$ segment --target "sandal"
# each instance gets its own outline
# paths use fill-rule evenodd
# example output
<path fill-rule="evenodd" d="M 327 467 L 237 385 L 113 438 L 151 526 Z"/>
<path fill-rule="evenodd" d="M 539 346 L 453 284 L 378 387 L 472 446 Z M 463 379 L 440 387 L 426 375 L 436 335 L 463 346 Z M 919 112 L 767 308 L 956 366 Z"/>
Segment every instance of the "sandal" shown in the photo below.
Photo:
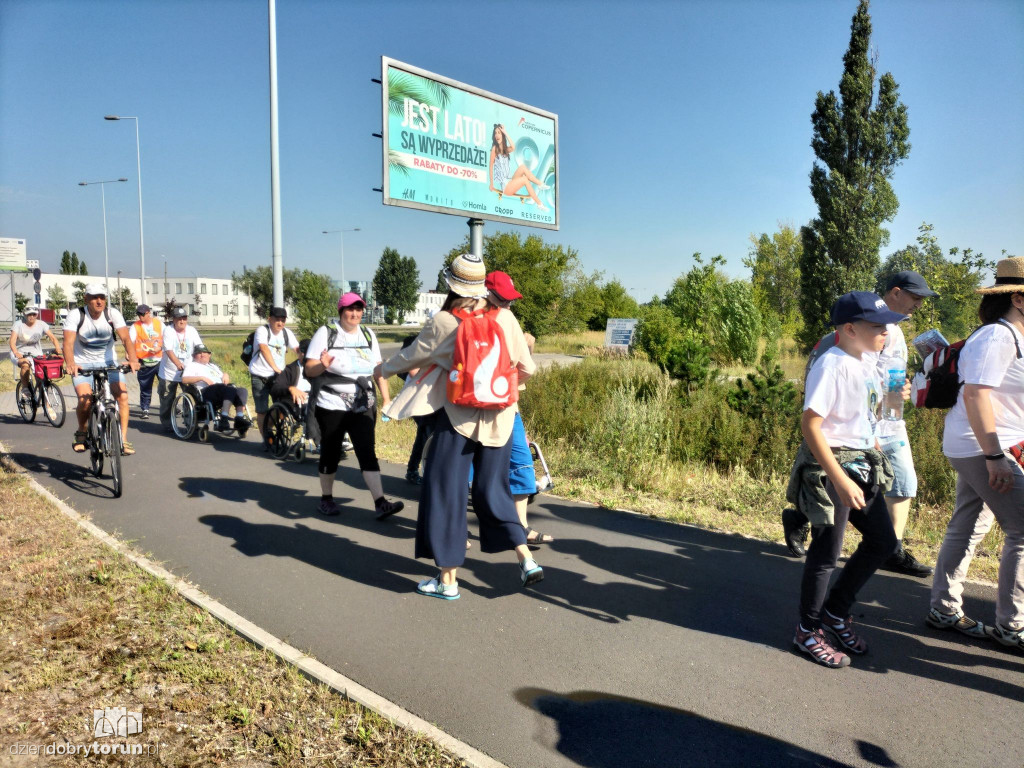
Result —
<path fill-rule="evenodd" d="M 87 448 L 88 433 L 84 431 L 76 431 L 74 435 L 73 444 L 73 451 L 77 453 L 84 453 Z"/>
<path fill-rule="evenodd" d="M 121 454 L 124 456 L 131 455 L 135 454 L 135 450 L 131 442 L 123 441 L 122 446 Z"/>
<path fill-rule="evenodd" d="M 526 540 L 527 544 L 531 546 L 536 546 L 544 544 L 550 544 L 555 541 L 553 537 L 547 534 L 542 533 L 531 528 L 527 535 Z"/>
<path fill-rule="evenodd" d="M 852 615 L 842 619 L 835 616 L 825 610 L 821 620 L 822 627 L 835 637 L 839 644 L 849 652 L 859 655 L 867 654 L 868 646 L 865 640 L 855 633 L 852 627 Z"/>

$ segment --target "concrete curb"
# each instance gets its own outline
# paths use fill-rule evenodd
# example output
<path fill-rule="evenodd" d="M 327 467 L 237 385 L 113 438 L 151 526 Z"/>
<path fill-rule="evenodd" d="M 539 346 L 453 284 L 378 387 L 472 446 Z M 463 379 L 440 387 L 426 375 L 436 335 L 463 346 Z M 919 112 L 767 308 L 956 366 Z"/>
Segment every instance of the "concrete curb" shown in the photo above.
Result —
<path fill-rule="evenodd" d="M 31 474 L 12 459 L 5 445 L 0 442 L 0 450 L 36 491 L 49 500 L 66 516 L 91 535 L 173 589 L 188 601 L 208 612 L 239 635 L 259 647 L 267 650 L 298 669 L 306 676 L 327 686 L 344 697 L 407 729 L 417 732 L 464 760 L 472 768 L 508 768 L 505 765 L 323 664 L 254 624 L 187 582 L 132 549 L 128 545 L 101 529 L 38 482 Z"/>

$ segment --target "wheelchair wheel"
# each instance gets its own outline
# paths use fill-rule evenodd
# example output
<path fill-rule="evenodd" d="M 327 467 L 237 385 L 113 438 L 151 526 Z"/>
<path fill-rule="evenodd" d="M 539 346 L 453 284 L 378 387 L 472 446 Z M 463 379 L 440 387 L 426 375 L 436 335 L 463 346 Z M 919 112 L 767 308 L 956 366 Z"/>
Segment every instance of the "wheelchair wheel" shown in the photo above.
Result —
<path fill-rule="evenodd" d="M 307 453 L 305 439 L 300 439 L 295 449 L 294 454 L 294 458 L 296 462 L 300 463 L 304 461 Z"/>
<path fill-rule="evenodd" d="M 291 445 L 293 432 L 296 427 L 294 419 L 285 404 L 276 403 L 268 410 L 264 422 L 264 437 L 272 457 L 279 459 L 285 458 Z"/>
<path fill-rule="evenodd" d="M 206 443 L 209 439 L 209 428 L 206 424 L 199 426 L 197 431 L 197 435 L 200 442 Z"/>
<path fill-rule="evenodd" d="M 189 440 L 195 431 L 197 424 L 197 414 L 196 403 L 189 392 L 180 392 L 176 397 L 173 404 L 171 417 L 173 430 L 178 439 Z"/>

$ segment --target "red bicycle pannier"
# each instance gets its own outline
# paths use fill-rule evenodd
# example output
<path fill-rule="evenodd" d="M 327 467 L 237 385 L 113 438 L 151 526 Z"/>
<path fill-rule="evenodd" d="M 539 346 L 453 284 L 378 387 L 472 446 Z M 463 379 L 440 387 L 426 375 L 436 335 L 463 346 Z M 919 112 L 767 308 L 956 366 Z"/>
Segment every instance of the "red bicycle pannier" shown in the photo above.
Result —
<path fill-rule="evenodd" d="M 65 375 L 63 366 L 64 362 L 63 357 L 56 355 L 48 355 L 50 356 L 38 357 L 33 358 L 35 375 L 37 378 L 53 380 L 61 378 Z"/>

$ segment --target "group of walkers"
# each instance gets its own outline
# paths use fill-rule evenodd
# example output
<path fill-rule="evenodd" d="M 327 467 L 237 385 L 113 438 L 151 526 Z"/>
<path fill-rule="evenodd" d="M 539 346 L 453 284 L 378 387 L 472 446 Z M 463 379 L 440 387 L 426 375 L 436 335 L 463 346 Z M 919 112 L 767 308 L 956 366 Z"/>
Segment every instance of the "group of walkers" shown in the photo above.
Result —
<path fill-rule="evenodd" d="M 309 432 L 319 444 L 320 515 L 335 516 L 342 510 L 333 497 L 336 470 L 350 444 L 380 520 L 404 509 L 385 497 L 374 443 L 378 409 L 388 418 L 414 418 L 418 428 L 405 479 L 421 487 L 414 555 L 433 560 L 439 572 L 418 584 L 417 593 L 452 601 L 460 597 L 457 575 L 469 549 L 467 507 L 478 516 L 482 552 L 515 554 L 521 586 L 536 584 L 545 575 L 530 550 L 552 539 L 528 528 L 525 501 L 537 490 L 531 457 L 517 403 L 519 390 L 536 369 L 528 337 L 508 307 L 521 296 L 508 274 L 487 271 L 481 257 L 463 253 L 443 273 L 449 290 L 442 308 L 386 362 L 375 334 L 361 323 L 366 303 L 354 292 L 338 300 L 338 321 L 321 327 L 311 340 L 298 341 L 286 327 L 287 311 L 273 307 L 267 324 L 254 333 L 249 371 L 261 434 L 272 396 L 309 411 Z M 845 293 L 831 308 L 833 331 L 818 344 L 808 366 L 801 429 L 804 439 L 796 456 L 786 497 L 795 506 L 782 514 L 786 543 L 795 554 L 806 555 L 799 595 L 799 620 L 792 640 L 797 650 L 826 667 L 842 668 L 869 649 L 850 618 L 859 591 L 879 567 L 919 577 L 933 573 L 902 544 L 910 504 L 918 487 L 906 426 L 899 414 L 883 418 L 879 409 L 893 372 L 907 371 L 908 346 L 899 324 L 935 294 L 916 271 L 895 274 L 882 296 L 868 292 Z M 943 449 L 957 475 L 956 506 L 938 556 L 926 623 L 1024 649 L 1024 258 L 1012 257 L 999 261 L 994 285 L 979 289 L 981 326 L 958 348 L 959 380 L 955 404 L 946 416 Z M 115 338 L 120 340 L 139 380 L 141 416 L 148 419 L 154 377 L 159 378 L 160 421 L 170 429 L 172 401 L 179 384 L 196 385 L 221 408 L 220 428 L 229 428 L 230 408 L 243 420 L 247 394 L 216 367 L 183 308 L 174 309 L 167 328 L 142 304 L 130 329 L 119 312 L 107 306 L 103 285 L 87 285 L 85 305 L 67 316 L 62 349 L 79 398 L 75 451 L 83 450 L 90 384 L 85 368 L 115 365 Z M 995 620 L 989 625 L 965 616 L 962 605 L 963 584 L 976 547 L 996 521 L 1004 531 Z M 30 375 L 27 361 L 44 335 L 58 342 L 31 307 L 11 335 L 12 359 L 21 376 Z M 861 542 L 832 584 L 848 522 L 862 534 Z M 111 390 L 121 403 L 122 429 L 127 430 L 127 392 L 122 374 L 111 373 Z M 400 394 L 392 401 L 387 381 L 397 374 L 406 380 Z M 909 397 L 910 387 L 903 372 L 896 396 Z M 289 348 L 300 358 L 286 366 Z"/>
<path fill-rule="evenodd" d="M 818 344 L 807 371 L 801 428 L 804 439 L 796 456 L 786 497 L 795 507 L 783 512 L 786 543 L 795 554 L 804 554 L 804 538 L 810 533 L 799 597 L 799 620 L 794 635 L 794 647 L 818 663 L 834 669 L 850 665 L 852 656 L 868 653 L 868 643 L 853 627 L 851 610 L 858 592 L 880 566 L 919 577 L 932 573 L 901 545 L 910 501 L 916 494 L 917 480 L 906 430 L 901 418 L 881 418 L 882 392 L 892 371 L 906 371 L 907 345 L 899 325 L 927 298 L 937 296 L 918 273 L 906 270 L 891 278 L 884 297 L 866 291 L 843 294 L 831 308 L 833 332 Z M 995 285 L 979 289 L 981 326 L 952 354 L 957 355 L 959 384 L 955 403 L 944 420 L 943 450 L 957 474 L 956 505 L 937 559 L 926 623 L 937 629 L 954 629 L 970 637 L 989 638 L 1024 651 L 1024 311 L 1024 257 L 1011 257 L 998 262 Z M 996 520 L 1006 535 L 1000 562 L 995 621 L 989 626 L 966 616 L 962 606 L 963 584 L 976 547 Z M 861 533 L 863 538 L 830 588 L 830 581 L 841 551 L 848 522 Z M 902 397 L 910 396 L 910 384 L 904 377 Z"/>

